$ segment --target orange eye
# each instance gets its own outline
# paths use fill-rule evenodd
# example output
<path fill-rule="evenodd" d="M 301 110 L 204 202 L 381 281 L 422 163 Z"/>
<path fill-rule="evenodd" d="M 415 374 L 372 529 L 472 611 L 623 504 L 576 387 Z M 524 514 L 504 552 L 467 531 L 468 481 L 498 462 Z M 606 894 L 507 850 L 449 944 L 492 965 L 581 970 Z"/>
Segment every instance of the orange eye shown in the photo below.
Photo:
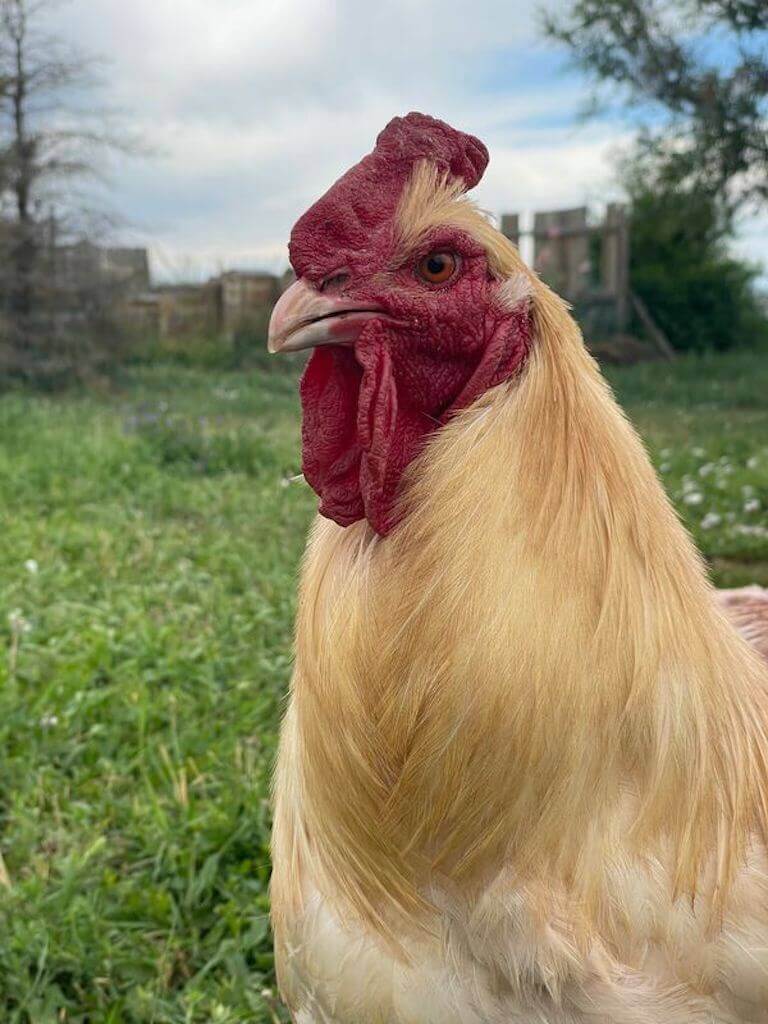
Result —
<path fill-rule="evenodd" d="M 449 280 L 455 272 L 457 265 L 457 259 L 455 255 L 449 252 L 432 252 L 419 261 L 416 268 L 417 274 L 424 280 L 433 284 L 440 284 Z"/>

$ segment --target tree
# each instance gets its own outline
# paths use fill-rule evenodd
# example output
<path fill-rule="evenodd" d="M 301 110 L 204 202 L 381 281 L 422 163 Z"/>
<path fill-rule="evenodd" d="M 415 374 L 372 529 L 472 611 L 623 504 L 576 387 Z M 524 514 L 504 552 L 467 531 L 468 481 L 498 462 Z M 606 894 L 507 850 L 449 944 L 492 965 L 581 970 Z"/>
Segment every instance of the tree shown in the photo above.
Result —
<path fill-rule="evenodd" d="M 55 243 L 87 235 L 99 213 L 83 199 L 82 184 L 98 175 L 102 156 L 108 150 L 133 148 L 133 142 L 112 129 L 110 112 L 93 106 L 93 92 L 99 85 L 94 59 L 51 35 L 46 26 L 59 0 L 0 0 L 0 232 L 3 244 L 0 295 L 5 313 L 5 361 L 7 369 L 9 349 L 27 366 L 52 357 L 61 362 L 61 352 L 53 353 L 61 334 L 61 322 L 50 311 L 57 301 Z"/>
<path fill-rule="evenodd" d="M 627 186 L 630 202 L 630 277 L 632 288 L 642 299 L 674 347 L 679 350 L 722 350 L 744 345 L 758 347 L 768 345 L 768 322 L 752 287 L 759 270 L 733 257 L 727 251 L 728 229 L 717 204 L 709 194 L 697 189 L 660 191 L 650 187 L 634 166 Z"/>
<path fill-rule="evenodd" d="M 577 0 L 565 15 L 544 15 L 546 35 L 568 47 L 574 64 L 589 74 L 598 86 L 594 99 L 596 108 L 607 103 L 598 88 L 610 84 L 614 98 L 617 86 L 623 103 L 637 114 L 642 128 L 639 139 L 640 154 L 646 166 L 652 165 L 657 185 L 666 191 L 681 185 L 712 196 L 729 219 L 746 203 L 768 201 L 768 2 L 760 0 Z"/>

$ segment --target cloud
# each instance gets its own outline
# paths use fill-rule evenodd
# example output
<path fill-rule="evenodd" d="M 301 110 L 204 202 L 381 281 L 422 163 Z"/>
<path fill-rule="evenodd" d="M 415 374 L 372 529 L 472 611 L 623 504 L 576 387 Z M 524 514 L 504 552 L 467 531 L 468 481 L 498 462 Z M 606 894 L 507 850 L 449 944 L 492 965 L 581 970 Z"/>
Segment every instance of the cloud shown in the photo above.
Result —
<path fill-rule="evenodd" d="M 108 56 L 105 101 L 126 111 L 126 124 L 156 150 L 152 160 L 122 159 L 111 166 L 114 203 L 131 223 L 123 237 L 151 248 L 155 273 L 164 277 L 203 277 L 224 266 L 283 268 L 287 259 L 285 245 L 293 220 L 335 179 L 372 147 L 376 134 L 391 117 L 418 108 L 480 135 L 491 149 L 492 163 L 476 197 L 491 212 L 553 208 L 605 197 L 611 182 L 610 152 L 623 138 L 609 122 L 575 128 L 574 115 L 584 98 L 585 84 L 563 72 L 561 56 L 540 41 L 534 5 L 485 0 L 472 5 L 456 0 L 390 0 L 385 4 L 363 6 L 352 0 L 156 0 L 71 0 L 60 9 L 54 29 L 84 48 Z"/>

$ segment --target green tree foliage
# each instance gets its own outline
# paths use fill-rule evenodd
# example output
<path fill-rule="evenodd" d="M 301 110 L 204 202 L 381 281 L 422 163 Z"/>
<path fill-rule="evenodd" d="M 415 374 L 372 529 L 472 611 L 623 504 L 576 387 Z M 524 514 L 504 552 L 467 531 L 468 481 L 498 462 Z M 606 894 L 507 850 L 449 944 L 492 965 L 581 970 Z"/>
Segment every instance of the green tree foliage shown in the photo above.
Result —
<path fill-rule="evenodd" d="M 631 238 L 630 275 L 632 288 L 644 301 L 674 347 L 680 350 L 723 350 L 742 345 L 768 345 L 768 322 L 752 287 L 758 269 L 731 257 L 727 251 L 728 226 L 715 201 L 705 192 L 697 189 L 660 191 L 635 181 L 630 189 L 630 218 Z"/>
<path fill-rule="evenodd" d="M 761 0 L 577 0 L 563 16 L 545 15 L 546 35 L 568 47 L 574 65 L 588 73 L 597 84 L 610 87 L 610 103 L 618 98 L 638 116 L 642 129 L 639 141 L 645 157 L 654 160 L 660 180 L 668 187 L 685 184 L 715 196 L 730 217 L 743 203 L 768 201 L 768 2 Z"/>
<path fill-rule="evenodd" d="M 635 146 L 622 163 L 622 178 L 631 203 L 631 285 L 677 349 L 725 349 L 742 344 L 765 343 L 768 323 L 753 286 L 759 270 L 727 254 L 737 213 L 756 208 L 768 200 L 768 2 L 758 0 L 575 0 L 565 13 L 545 16 L 545 32 L 568 49 L 574 65 L 589 75 L 596 85 L 591 112 L 619 104 L 639 128 Z"/>

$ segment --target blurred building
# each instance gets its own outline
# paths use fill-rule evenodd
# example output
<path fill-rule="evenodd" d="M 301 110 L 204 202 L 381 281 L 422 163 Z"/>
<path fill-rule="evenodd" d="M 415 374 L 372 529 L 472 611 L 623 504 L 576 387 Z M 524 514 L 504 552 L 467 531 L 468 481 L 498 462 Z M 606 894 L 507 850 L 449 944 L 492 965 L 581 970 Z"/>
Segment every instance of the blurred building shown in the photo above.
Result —
<path fill-rule="evenodd" d="M 220 335 L 231 338 L 240 330 L 263 327 L 270 311 L 284 289 L 285 275 L 281 278 L 267 272 L 231 270 L 200 284 L 185 284 L 163 285 L 137 292 L 124 298 L 121 304 L 122 315 L 133 327 L 165 337 Z"/>
<path fill-rule="evenodd" d="M 219 314 L 219 329 L 224 335 L 231 336 L 240 328 L 251 326 L 264 317 L 265 310 L 270 310 L 279 297 L 281 291 L 279 278 L 274 275 L 263 272 L 245 272 L 232 270 L 224 273 L 219 277 L 209 282 L 209 286 L 216 288 L 218 292 Z"/>
<path fill-rule="evenodd" d="M 148 253 L 145 248 L 99 247 L 86 239 L 70 245 L 56 246 L 53 250 L 53 276 L 58 288 L 76 293 L 83 288 L 91 288 L 97 283 L 102 283 L 107 289 L 125 294 L 133 294 L 150 289 L 150 274 Z"/>
<path fill-rule="evenodd" d="M 105 321 L 112 320 L 133 330 L 162 337 L 219 336 L 234 338 L 238 331 L 246 329 L 263 330 L 270 311 L 284 289 L 293 279 L 291 272 L 282 276 L 260 271 L 229 270 L 203 283 L 152 285 L 148 249 L 141 247 L 101 246 L 86 238 L 73 242 L 63 240 L 53 217 L 35 224 L 31 242 L 34 250 L 34 275 L 31 280 L 35 314 L 51 317 L 57 322 L 85 320 L 97 313 Z M 13 256 L 20 244 L 18 231 L 14 225 L 0 218 L 0 314 L 8 307 L 19 284 Z"/>

